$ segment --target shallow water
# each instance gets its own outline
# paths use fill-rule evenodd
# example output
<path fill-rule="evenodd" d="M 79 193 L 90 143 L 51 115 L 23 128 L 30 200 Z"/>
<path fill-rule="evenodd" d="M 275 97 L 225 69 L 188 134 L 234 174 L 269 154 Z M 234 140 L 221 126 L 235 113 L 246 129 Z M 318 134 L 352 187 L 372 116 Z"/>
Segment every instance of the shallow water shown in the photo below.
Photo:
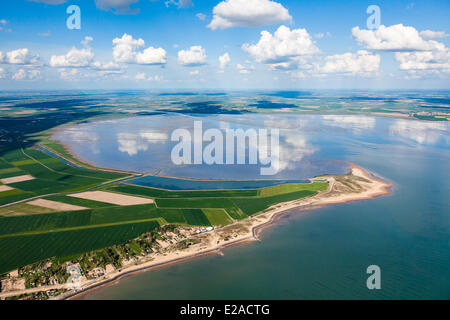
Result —
<path fill-rule="evenodd" d="M 212 190 L 235 189 L 253 189 L 284 184 L 297 183 L 310 183 L 310 180 L 305 179 L 303 180 L 259 180 L 198 180 L 162 177 L 150 175 L 127 181 L 128 184 L 138 185 L 143 186 L 169 190 Z"/>
<path fill-rule="evenodd" d="M 70 146 L 73 151 L 85 160 L 98 166 L 113 168 L 163 176 L 211 179 L 303 179 L 327 173 L 346 173 L 349 169 L 349 165 L 331 157 L 326 137 L 316 129 L 324 121 L 318 116 L 299 117 L 275 117 L 254 115 L 242 116 L 196 117 L 170 114 L 100 121 L 69 127 L 58 133 L 55 138 Z M 202 121 L 203 132 L 210 128 L 219 129 L 223 134 L 223 161 L 227 162 L 225 158 L 228 151 L 225 134 L 226 129 L 258 130 L 262 128 L 280 129 L 280 144 L 279 171 L 274 175 L 261 175 L 261 168 L 270 166 L 259 163 L 249 164 L 249 149 L 260 151 L 258 147 L 250 148 L 247 144 L 245 164 L 238 164 L 236 156 L 237 152 L 236 144 L 234 150 L 235 155 L 233 163 L 224 165 L 192 164 L 174 165 L 170 154 L 179 141 L 171 141 L 171 136 L 175 129 L 185 129 L 192 133 L 192 140 L 196 141 L 193 136 L 194 121 Z M 194 156 L 194 148 L 191 149 L 192 161 Z M 207 146 L 209 142 L 203 142 L 203 148 Z"/>
<path fill-rule="evenodd" d="M 282 126 L 285 134 L 295 134 L 296 149 L 304 156 L 285 172 L 297 172 L 296 178 L 303 178 L 314 172 L 329 170 L 328 163 L 341 163 L 333 160 L 350 161 L 372 171 L 393 183 L 393 194 L 374 199 L 330 206 L 305 212 L 292 211 L 277 224 L 263 232 L 263 241 L 225 249 L 225 256 L 209 256 L 157 270 L 147 272 L 123 279 L 119 283 L 87 294 L 84 298 L 95 299 L 332 299 L 338 298 L 347 299 L 450 299 L 450 164 L 450 136 L 448 123 L 443 123 L 355 116 L 221 116 L 214 119 L 252 126 Z M 366 267 L 374 264 L 381 267 L 381 290 L 368 290 L 366 286 Z M 105 166 L 104 157 L 101 153 L 86 159 Z M 120 153 L 117 141 L 111 141 L 109 155 Z M 317 160 L 320 165 L 309 168 L 307 164 Z M 100 137 L 95 145 L 103 152 Z M 337 171 L 347 169 L 337 164 Z M 80 148 L 70 144 L 77 153 Z M 95 133 L 99 130 L 92 126 Z"/>

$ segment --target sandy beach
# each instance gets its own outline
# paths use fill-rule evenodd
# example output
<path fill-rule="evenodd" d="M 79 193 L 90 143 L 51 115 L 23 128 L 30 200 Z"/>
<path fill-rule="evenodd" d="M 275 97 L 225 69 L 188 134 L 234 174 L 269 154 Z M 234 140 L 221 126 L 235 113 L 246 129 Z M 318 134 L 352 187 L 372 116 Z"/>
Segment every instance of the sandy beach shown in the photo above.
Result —
<path fill-rule="evenodd" d="M 191 236 L 194 244 L 185 248 L 177 248 L 176 244 L 166 247 L 160 252 L 143 257 L 136 261 L 131 261 L 120 268 L 93 280 L 85 280 L 79 289 L 66 292 L 56 297 L 56 299 L 75 299 L 80 298 L 88 292 L 107 285 L 111 285 L 123 278 L 134 274 L 178 263 L 209 254 L 223 254 L 222 250 L 228 247 L 253 241 L 259 241 L 260 232 L 275 222 L 279 216 L 293 209 L 304 210 L 320 206 L 370 199 L 390 193 L 392 185 L 371 173 L 353 164 L 351 174 L 344 176 L 334 176 L 334 175 L 315 177 L 311 181 L 322 181 L 326 180 L 330 183 L 328 190 L 322 191 L 311 197 L 278 204 L 271 207 L 265 211 L 249 218 L 209 232 Z M 35 292 L 37 288 L 1 293 L 0 298 L 28 293 Z M 52 289 L 65 289 L 67 284 L 61 284 L 56 287 L 52 285 Z M 44 291 L 51 288 L 40 287 L 38 291 Z M 344 184 L 342 179 L 346 179 Z"/>

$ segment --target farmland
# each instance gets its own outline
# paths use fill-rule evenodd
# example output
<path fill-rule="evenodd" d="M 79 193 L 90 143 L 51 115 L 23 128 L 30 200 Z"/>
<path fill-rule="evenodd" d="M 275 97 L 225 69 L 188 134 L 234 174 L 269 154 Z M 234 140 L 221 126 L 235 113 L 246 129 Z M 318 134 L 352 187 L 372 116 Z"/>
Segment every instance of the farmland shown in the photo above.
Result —
<path fill-rule="evenodd" d="M 7 182 L 7 188 L 0 193 L 0 274 L 39 261 L 53 257 L 60 258 L 84 253 L 124 243 L 164 225 L 195 226 L 225 226 L 263 211 L 277 203 L 309 196 L 328 187 L 326 183 L 295 184 L 281 185 L 257 189 L 235 190 L 189 191 L 172 191 L 128 184 L 121 179 L 134 176 L 128 173 L 97 170 L 90 168 L 81 168 L 62 161 L 39 149 L 29 147 L 22 149 L 14 149 L 3 152 L 0 157 L 0 178 Z M 87 190 L 96 190 L 121 195 L 152 199 L 145 204 L 131 205 L 112 204 L 93 199 L 84 199 L 70 195 Z M 60 212 L 51 208 L 40 207 L 27 202 L 37 198 L 68 205 L 78 206 L 81 210 Z"/>

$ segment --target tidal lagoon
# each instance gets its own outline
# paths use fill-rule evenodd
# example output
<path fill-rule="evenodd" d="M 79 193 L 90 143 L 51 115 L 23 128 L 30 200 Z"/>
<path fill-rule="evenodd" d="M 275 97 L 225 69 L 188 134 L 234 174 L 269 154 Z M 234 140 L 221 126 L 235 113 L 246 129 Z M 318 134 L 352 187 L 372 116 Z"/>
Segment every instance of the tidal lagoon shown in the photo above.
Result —
<path fill-rule="evenodd" d="M 282 158 L 285 151 L 284 168 L 275 178 L 305 179 L 319 174 L 340 173 L 348 169 L 345 161 L 350 161 L 382 177 L 393 184 L 393 194 L 374 199 L 335 205 L 306 211 L 293 210 L 286 214 L 274 225 L 262 233 L 262 241 L 224 249 L 224 256 L 212 255 L 123 278 L 111 285 L 88 293 L 81 297 L 91 299 L 357 299 L 450 299 L 450 281 L 447 273 L 450 268 L 450 134 L 448 123 L 363 116 L 319 116 L 240 115 L 205 118 L 213 125 L 254 126 L 259 127 L 278 126 L 281 130 Z M 79 145 L 73 135 L 73 127 L 60 132 L 58 137 L 82 158 L 97 165 L 137 171 L 151 172 L 163 163 L 167 164 L 168 137 L 171 131 L 166 128 L 156 130 L 150 117 L 115 120 L 115 125 L 102 125 L 108 121 L 82 125 L 92 139 Z M 191 167 L 186 170 L 162 164 L 164 175 L 181 176 L 204 178 L 242 177 L 242 171 L 217 172 L 211 167 Z M 366 268 L 371 265 L 378 265 L 381 269 L 381 290 L 368 290 Z M 157 145 L 136 137 L 142 129 L 165 134 Z M 128 125 L 128 133 L 135 134 L 134 140 L 129 137 L 127 145 L 118 141 L 122 121 Z M 137 160 L 129 162 L 135 167 L 120 167 L 117 157 Z M 187 128 L 192 120 L 185 116 L 171 116 L 175 122 L 181 120 Z M 246 173 L 245 178 L 257 179 L 254 171 Z M 137 129 L 131 129 L 130 123 L 143 124 Z"/>

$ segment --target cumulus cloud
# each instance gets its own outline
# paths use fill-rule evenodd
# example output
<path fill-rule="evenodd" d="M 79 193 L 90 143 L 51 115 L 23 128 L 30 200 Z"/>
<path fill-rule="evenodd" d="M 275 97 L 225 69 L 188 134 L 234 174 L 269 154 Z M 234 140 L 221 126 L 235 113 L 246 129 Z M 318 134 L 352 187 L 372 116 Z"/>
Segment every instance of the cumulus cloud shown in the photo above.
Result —
<path fill-rule="evenodd" d="M 227 67 L 231 60 L 229 55 L 227 51 L 226 53 L 221 56 L 220 55 L 218 59 L 219 61 L 219 66 L 221 70 L 223 70 Z"/>
<path fill-rule="evenodd" d="M 418 76 L 420 76 L 419 72 L 424 74 L 437 73 L 443 72 L 446 73 L 450 73 L 450 52 L 448 48 L 445 48 L 441 50 L 432 51 L 410 52 L 399 52 L 395 53 L 395 58 L 400 64 L 400 69 L 407 71 Z"/>
<path fill-rule="evenodd" d="M 247 52 L 258 62 L 259 62 L 271 65 L 275 69 L 281 69 L 286 70 L 295 68 L 300 63 L 305 64 L 305 58 L 309 58 L 321 52 L 315 45 L 306 29 L 295 29 L 291 30 L 287 27 L 283 25 L 277 29 L 273 35 L 267 31 L 262 31 L 260 39 L 258 43 L 253 45 L 247 44 L 242 45 L 242 49 Z"/>
<path fill-rule="evenodd" d="M 141 51 L 145 46 L 145 41 L 140 38 L 135 40 L 132 36 L 125 33 L 121 38 L 117 38 L 113 39 L 113 57 L 116 62 L 120 62 L 132 64 L 159 65 L 167 64 L 167 56 L 166 51 L 162 48 L 155 48 L 151 46 Z"/>
<path fill-rule="evenodd" d="M 198 75 L 200 74 L 200 71 L 199 70 L 196 70 L 192 71 L 189 73 L 191 76 Z"/>
<path fill-rule="evenodd" d="M 120 65 L 114 62 L 102 62 L 94 60 L 94 54 L 90 46 L 90 42 L 93 41 L 93 37 L 87 36 L 81 42 L 84 46 L 84 48 L 80 49 L 73 47 L 64 55 L 52 55 L 49 62 L 49 67 L 59 68 L 60 78 L 66 80 L 72 80 L 81 78 L 94 77 L 100 75 L 106 76 L 107 75 L 123 73 Z M 80 71 L 74 69 L 69 71 L 64 68 L 87 68 L 98 72 L 89 74 L 85 72 L 81 73 Z"/>
<path fill-rule="evenodd" d="M 138 2 L 140 0 L 95 0 L 96 7 L 104 11 L 111 11 L 116 14 L 135 14 L 139 12 L 138 8 L 132 9 L 130 6 L 133 4 Z"/>
<path fill-rule="evenodd" d="M 41 78 L 40 71 L 35 69 L 33 69 L 27 70 L 22 68 L 18 70 L 17 71 L 17 72 L 13 74 L 12 79 L 15 80 L 36 80 Z"/>
<path fill-rule="evenodd" d="M 19 49 L 7 52 L 5 57 L 3 59 L 3 55 L 4 54 L 0 53 L 0 61 L 3 61 L 3 63 L 13 64 L 24 65 L 29 65 L 37 63 L 38 59 L 39 59 L 38 56 L 34 56 L 30 54 L 30 52 L 28 48 L 23 48 Z"/>
<path fill-rule="evenodd" d="M 395 52 L 395 58 L 400 64 L 400 69 L 408 72 L 408 78 L 418 78 L 425 75 L 450 73 L 450 54 L 449 50 L 443 43 L 433 40 L 424 40 L 428 39 L 446 37 L 445 33 L 428 30 L 423 31 L 419 33 L 414 27 L 406 26 L 400 24 L 387 27 L 382 26 L 377 30 L 360 30 L 357 26 L 352 29 L 353 37 L 362 45 L 366 48 L 372 50 L 378 50 L 391 51 Z"/>
<path fill-rule="evenodd" d="M 352 30 L 353 37 L 363 46 L 367 49 L 372 50 L 397 51 L 420 51 L 433 50 L 443 45 L 433 40 L 424 40 L 416 29 L 410 26 L 403 26 L 402 24 L 398 24 L 387 27 L 382 25 L 376 30 L 362 30 L 355 26 Z"/>
<path fill-rule="evenodd" d="M 89 48 L 78 49 L 73 47 L 66 53 L 68 54 L 58 56 L 53 54 L 50 59 L 49 65 L 52 67 L 85 67 L 89 66 L 93 59 L 94 55 L 91 49 Z"/>
<path fill-rule="evenodd" d="M 327 74 L 331 73 L 351 75 L 370 75 L 375 73 L 379 70 L 380 60 L 380 56 L 377 54 L 372 54 L 365 50 L 361 50 L 356 53 L 351 53 L 339 54 L 326 57 L 325 62 L 323 66 L 319 68 L 318 72 Z"/>
<path fill-rule="evenodd" d="M 180 50 L 178 53 L 178 61 L 181 65 L 190 67 L 195 66 L 200 66 L 206 64 L 206 60 L 207 56 L 205 50 L 202 46 L 192 46 L 187 50 Z"/>
<path fill-rule="evenodd" d="M 213 18 L 208 27 L 213 30 L 242 26 L 249 27 L 255 27 L 274 24 L 292 20 L 292 18 L 287 9 L 277 2 L 268 0 L 225 0 L 216 5 L 213 10 Z"/>
<path fill-rule="evenodd" d="M 420 36 L 426 39 L 435 39 L 448 37 L 449 35 L 442 31 L 437 31 L 425 30 L 420 32 Z"/>
<path fill-rule="evenodd" d="M 3 79 L 5 77 L 5 73 L 4 69 L 0 67 L 0 79 Z"/>

